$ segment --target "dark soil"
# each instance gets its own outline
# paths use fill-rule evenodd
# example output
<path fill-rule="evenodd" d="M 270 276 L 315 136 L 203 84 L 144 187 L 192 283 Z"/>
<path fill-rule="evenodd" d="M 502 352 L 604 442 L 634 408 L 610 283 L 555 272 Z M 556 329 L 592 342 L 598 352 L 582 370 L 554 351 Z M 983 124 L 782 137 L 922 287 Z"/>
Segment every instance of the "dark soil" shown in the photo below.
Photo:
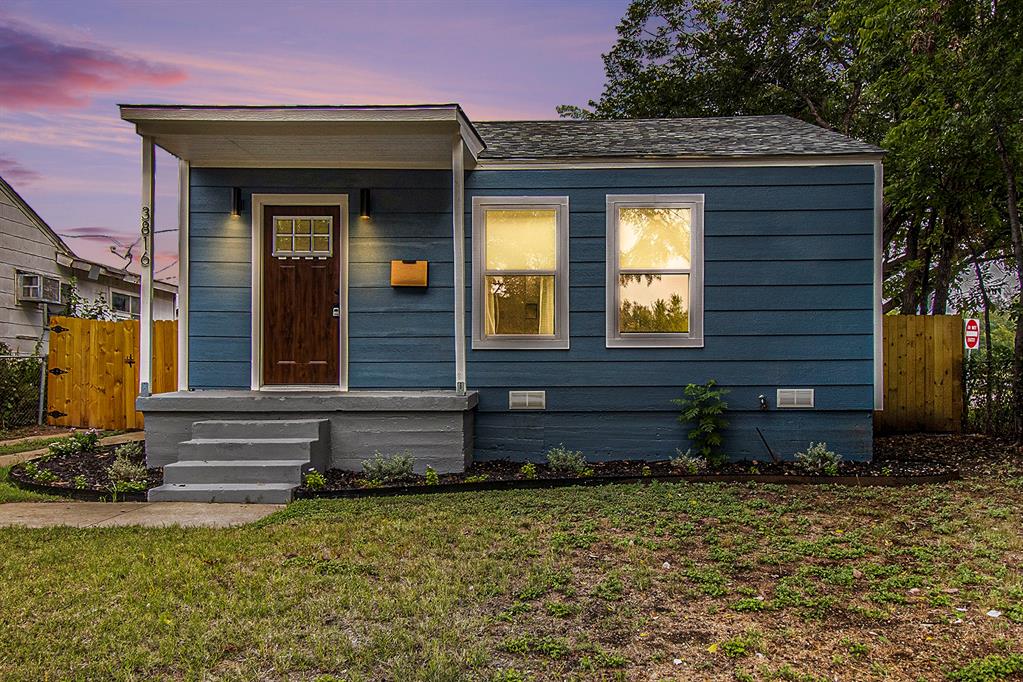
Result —
<path fill-rule="evenodd" d="M 443 484 L 538 480 L 562 480 L 568 478 L 594 479 L 609 478 L 650 478 L 680 476 L 695 473 L 672 466 L 669 460 L 652 461 L 626 460 L 587 463 L 588 471 L 581 477 L 571 472 L 553 470 L 545 464 L 535 463 L 535 476 L 528 477 L 522 473 L 523 462 L 500 460 L 474 463 L 464 474 L 439 474 L 438 483 Z M 920 435 L 904 450 L 896 443 L 890 445 L 884 437 L 875 440 L 875 456 L 873 462 L 842 462 L 836 476 L 877 476 L 894 477 L 943 475 L 956 471 L 956 450 L 970 447 L 971 436 L 962 437 L 962 443 L 940 441 L 938 445 L 930 446 L 928 440 L 948 438 L 943 436 Z M 695 474 L 787 476 L 804 476 L 808 474 L 792 461 L 733 461 L 713 470 L 700 470 Z M 371 488 L 404 487 L 425 485 L 425 476 L 417 475 L 384 484 L 370 482 L 363 473 L 330 469 L 325 474 L 327 481 L 325 491 L 351 490 Z M 303 488 L 301 492 L 316 493 Z"/>
<path fill-rule="evenodd" d="M 906 434 L 874 437 L 874 462 L 879 463 L 912 460 L 926 460 L 958 468 L 962 476 L 967 478 L 1012 475 L 1020 475 L 1023 471 L 1023 445 L 1004 438 L 993 437 L 980 434 Z"/>
<path fill-rule="evenodd" d="M 78 454 L 73 456 L 51 455 L 32 460 L 39 471 L 47 471 L 56 476 L 56 480 L 46 481 L 31 477 L 24 470 L 25 463 L 11 467 L 10 479 L 24 483 L 79 490 L 89 490 L 99 492 L 109 492 L 112 484 L 106 471 L 114 461 L 117 445 L 110 446 L 99 446 L 95 452 Z M 162 468 L 148 468 L 147 489 L 161 485 L 163 477 Z M 75 479 L 80 476 L 84 478 L 85 486 L 76 485 Z M 145 458 L 144 454 L 140 457 L 133 457 L 133 461 L 143 463 Z"/>

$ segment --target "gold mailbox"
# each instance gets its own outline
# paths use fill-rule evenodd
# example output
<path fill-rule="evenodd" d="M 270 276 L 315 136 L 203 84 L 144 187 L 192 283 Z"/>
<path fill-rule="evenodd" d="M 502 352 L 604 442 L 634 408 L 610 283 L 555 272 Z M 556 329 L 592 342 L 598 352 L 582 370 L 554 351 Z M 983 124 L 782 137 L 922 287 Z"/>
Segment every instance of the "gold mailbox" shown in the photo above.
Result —
<path fill-rule="evenodd" d="M 394 287 L 426 287 L 428 280 L 428 261 L 422 260 L 392 260 L 391 265 L 390 284 Z"/>

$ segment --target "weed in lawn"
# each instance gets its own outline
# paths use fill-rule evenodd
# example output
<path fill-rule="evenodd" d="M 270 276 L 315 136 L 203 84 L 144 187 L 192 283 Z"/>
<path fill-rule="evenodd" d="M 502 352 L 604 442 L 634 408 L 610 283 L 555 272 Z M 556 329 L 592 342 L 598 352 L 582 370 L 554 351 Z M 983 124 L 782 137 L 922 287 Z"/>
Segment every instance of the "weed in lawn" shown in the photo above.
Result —
<path fill-rule="evenodd" d="M 580 658 L 579 663 L 580 669 L 588 671 L 595 671 L 601 669 L 613 669 L 624 668 L 628 663 L 628 659 L 624 656 L 620 654 L 606 651 L 597 647 L 594 652 Z"/>
<path fill-rule="evenodd" d="M 511 669 L 500 670 L 491 677 L 491 682 L 532 682 L 535 678 L 531 675 L 525 672 L 513 668 Z"/>
<path fill-rule="evenodd" d="M 971 661 L 966 665 L 948 674 L 950 680 L 957 682 L 997 682 L 1023 673 L 1023 654 L 1014 653 L 1007 655 L 996 654 Z"/>
<path fill-rule="evenodd" d="M 564 658 L 570 654 L 572 649 L 568 642 L 564 639 L 552 636 L 537 637 L 530 635 L 522 635 L 505 639 L 498 647 L 509 653 L 520 655 L 534 654 L 555 660 Z"/>
<path fill-rule="evenodd" d="M 523 600 L 535 600 L 551 591 L 557 591 L 564 594 L 570 585 L 571 575 L 567 570 L 545 567 L 530 573 L 525 587 L 519 594 L 519 598 Z"/>
<path fill-rule="evenodd" d="M 756 653 L 761 644 L 762 638 L 758 631 L 749 631 L 744 634 L 721 642 L 713 645 L 708 649 L 713 653 L 719 652 L 730 658 L 739 658 L 749 656 Z"/>
<path fill-rule="evenodd" d="M 548 614 L 557 618 L 568 618 L 577 615 L 580 611 L 580 607 L 574 604 L 555 601 L 547 603 L 545 607 Z"/>
<path fill-rule="evenodd" d="M 597 584 L 593 591 L 593 595 L 605 601 L 617 601 L 622 599 L 624 591 L 624 586 L 620 577 L 616 574 L 610 574 Z"/>
<path fill-rule="evenodd" d="M 726 592 L 727 579 L 718 569 L 711 567 L 691 567 L 682 572 L 688 580 L 698 585 L 702 592 L 709 596 L 716 597 L 723 596 Z"/>

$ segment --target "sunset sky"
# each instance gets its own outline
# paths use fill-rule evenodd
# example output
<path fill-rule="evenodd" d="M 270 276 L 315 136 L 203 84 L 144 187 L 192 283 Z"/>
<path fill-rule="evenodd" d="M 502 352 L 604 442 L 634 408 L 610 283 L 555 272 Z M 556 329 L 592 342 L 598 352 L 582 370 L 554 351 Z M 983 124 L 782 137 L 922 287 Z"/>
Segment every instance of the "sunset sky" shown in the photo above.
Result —
<path fill-rule="evenodd" d="M 139 143 L 131 125 L 120 120 L 115 103 L 257 104 L 335 104 L 460 102 L 472 120 L 556 118 L 554 107 L 561 103 L 582 104 L 599 95 L 603 81 L 602 54 L 613 44 L 615 27 L 627 5 L 627 0 L 430 2 L 298 2 L 247 0 L 148 2 L 6 0 L 0 7 L 0 173 L 81 255 L 113 264 L 124 263 L 108 251 L 112 244 L 128 245 L 136 238 L 140 180 Z M 176 230 L 176 162 L 161 152 L 157 174 L 157 230 Z M 158 236 L 160 279 L 176 279 L 176 233 L 167 232 Z"/>

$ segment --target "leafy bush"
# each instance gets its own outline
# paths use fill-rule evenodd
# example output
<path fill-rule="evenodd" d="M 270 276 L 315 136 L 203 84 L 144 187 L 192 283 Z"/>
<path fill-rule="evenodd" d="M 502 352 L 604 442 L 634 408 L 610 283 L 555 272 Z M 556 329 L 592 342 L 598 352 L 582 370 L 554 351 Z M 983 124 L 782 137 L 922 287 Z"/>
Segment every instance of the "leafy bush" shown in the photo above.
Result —
<path fill-rule="evenodd" d="M 549 449 L 546 455 L 548 466 L 553 470 L 560 473 L 569 473 L 577 475 L 582 475 L 586 469 L 586 464 L 585 457 L 581 451 L 573 451 L 566 448 L 562 445 Z"/>
<path fill-rule="evenodd" d="M 842 459 L 837 453 L 828 450 L 826 442 L 814 443 L 812 441 L 805 452 L 797 452 L 794 457 L 800 468 L 810 474 L 836 476 Z"/>
<path fill-rule="evenodd" d="M 68 436 L 52 443 L 48 447 L 50 456 L 74 456 L 81 453 L 90 454 L 95 452 L 99 446 L 99 434 L 94 428 L 83 431 L 74 431 Z M 141 454 L 141 445 L 138 444 L 139 454 Z M 121 446 L 117 451 L 118 452 L 125 446 Z"/>
<path fill-rule="evenodd" d="M 722 441 L 721 430 L 728 425 L 728 421 L 722 416 L 727 409 L 727 403 L 722 399 L 729 391 L 717 387 L 716 381 L 710 380 L 705 385 L 689 384 L 685 389 L 685 397 L 671 401 L 683 409 L 678 419 L 680 423 L 693 425 L 688 434 L 696 454 L 703 458 L 713 468 L 721 466 L 726 459 L 720 448 Z"/>
<path fill-rule="evenodd" d="M 125 487 L 125 484 L 131 484 L 142 483 L 142 490 L 146 487 L 148 476 L 146 468 L 143 464 L 120 454 L 116 454 L 114 462 L 107 469 L 107 474 L 116 491 L 134 489 Z"/>
<path fill-rule="evenodd" d="M 537 476 L 537 469 L 535 464 L 531 462 L 525 464 L 521 467 L 519 472 L 522 477 L 529 480 L 535 479 Z"/>
<path fill-rule="evenodd" d="M 676 457 L 671 459 L 670 463 L 673 468 L 681 470 L 690 475 L 694 475 L 707 468 L 707 462 L 704 458 L 697 456 L 691 454 L 691 449 L 687 449 L 684 453 L 678 448 Z"/>
<path fill-rule="evenodd" d="M 40 366 L 43 361 L 37 354 L 20 359 L 0 358 L 0 431 L 33 424 L 37 422 L 40 376 Z M 0 356 L 15 355 L 12 348 L 0 342 Z"/>
<path fill-rule="evenodd" d="M 310 490 L 321 490 L 325 488 L 327 483 L 326 479 L 323 473 L 319 472 L 314 468 L 312 468 L 303 475 L 303 485 Z"/>
<path fill-rule="evenodd" d="M 374 453 L 373 457 L 362 462 L 363 469 L 368 479 L 379 482 L 391 483 L 412 477 L 415 460 L 410 449 L 401 453 L 385 456 L 378 451 Z"/>
<path fill-rule="evenodd" d="M 431 467 L 427 466 L 425 474 L 425 481 L 426 485 L 433 486 L 439 484 L 439 477 L 437 471 Z"/>

